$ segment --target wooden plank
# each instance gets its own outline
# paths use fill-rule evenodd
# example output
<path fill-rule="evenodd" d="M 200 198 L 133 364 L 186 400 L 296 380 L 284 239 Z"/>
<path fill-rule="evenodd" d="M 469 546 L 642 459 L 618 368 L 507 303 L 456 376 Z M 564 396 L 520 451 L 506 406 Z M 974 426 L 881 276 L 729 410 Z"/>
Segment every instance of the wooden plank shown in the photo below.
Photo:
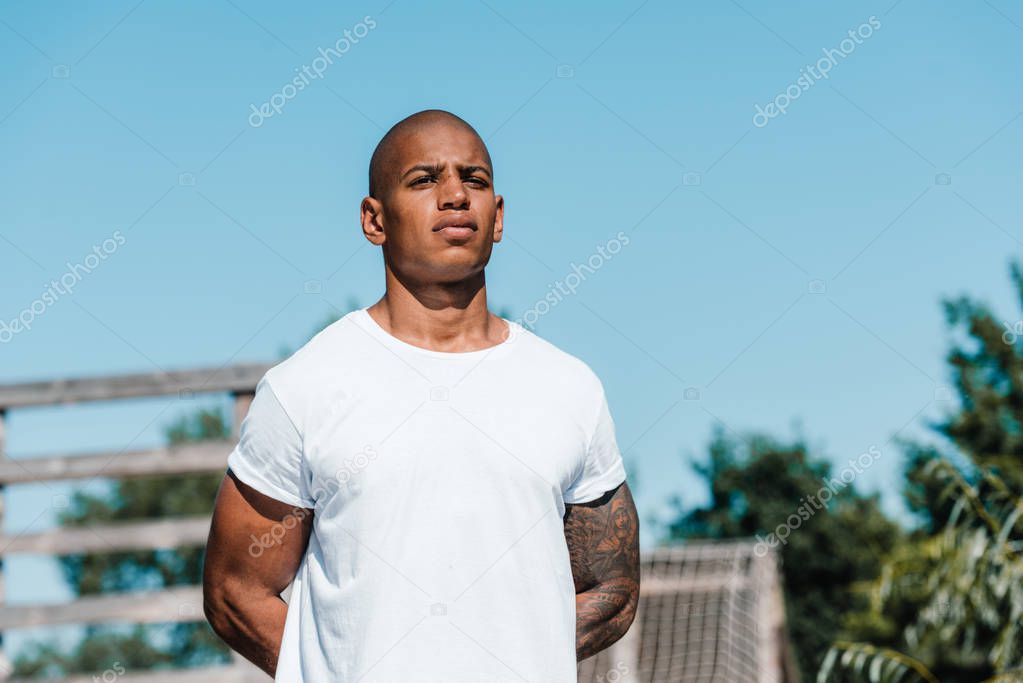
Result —
<path fill-rule="evenodd" d="M 108 451 L 78 455 L 66 454 L 36 458 L 8 459 L 0 458 L 0 484 L 18 484 L 44 481 L 100 478 L 124 478 L 222 471 L 236 442 L 229 440 L 212 440 L 150 450 L 128 451 L 122 452 Z"/>
<path fill-rule="evenodd" d="M 7 605 L 0 613 L 0 630 L 66 624 L 89 624 L 114 622 L 137 623 L 171 623 L 204 621 L 202 586 L 184 586 L 155 591 L 107 594 L 83 597 L 68 603 L 24 605 Z"/>
<path fill-rule="evenodd" d="M 217 683 L 269 683 L 271 678 L 253 665 L 247 667 L 236 665 L 174 670 L 167 670 L 135 673 L 127 671 L 120 675 L 117 668 L 112 668 L 105 672 L 98 672 L 94 674 L 80 675 L 59 679 L 60 683 L 93 683 L 105 681 L 120 683 L 209 683 L 213 680 Z M 40 678 L 24 679 L 11 679 L 10 683 L 40 683 Z"/>
<path fill-rule="evenodd" d="M 106 552 L 136 550 L 167 549 L 185 546 L 203 546 L 207 542 L 211 518 L 205 515 L 79 527 L 65 527 L 41 533 L 0 536 L 0 547 L 5 555 L 30 553 L 54 555 L 66 555 L 76 553 Z"/>
<path fill-rule="evenodd" d="M 750 584 L 749 579 L 740 575 L 721 574 L 697 577 L 687 576 L 669 577 L 671 578 L 641 576 L 640 587 L 640 593 L 642 597 L 679 593 L 692 593 L 715 592 L 727 590 L 740 590 L 748 588 Z"/>
<path fill-rule="evenodd" d="M 90 377 L 0 385 L 0 408 L 13 408 L 31 406 L 49 405 L 178 394 L 186 398 L 199 393 L 222 392 L 251 392 L 272 364 L 258 363 L 211 368 L 162 372 Z"/>

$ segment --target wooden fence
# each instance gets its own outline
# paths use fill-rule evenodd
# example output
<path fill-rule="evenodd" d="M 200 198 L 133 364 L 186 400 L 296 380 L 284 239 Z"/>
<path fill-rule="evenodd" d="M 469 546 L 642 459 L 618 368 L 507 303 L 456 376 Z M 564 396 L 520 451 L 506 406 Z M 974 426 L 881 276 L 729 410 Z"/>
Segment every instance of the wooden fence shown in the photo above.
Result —
<path fill-rule="evenodd" d="M 101 594 L 59 604 L 5 604 L 3 558 L 16 554 L 65 555 L 79 553 L 166 549 L 206 544 L 210 519 L 208 515 L 56 529 L 38 533 L 3 533 L 5 486 L 62 480 L 111 479 L 222 472 L 258 382 L 270 365 L 252 364 L 214 369 L 0 385 L 0 682 L 11 683 L 9 663 L 4 659 L 2 634 L 6 630 L 66 624 L 204 622 L 201 586 L 176 587 L 157 591 Z M 754 601 L 757 612 L 746 629 L 757 637 L 735 649 L 747 659 L 756 660 L 758 673 L 742 679 L 766 683 L 795 680 L 779 666 L 784 619 L 773 556 L 753 561 L 753 542 L 660 550 L 644 553 L 640 610 L 633 628 L 610 648 L 580 665 L 580 682 L 617 680 L 621 683 L 657 683 L 678 680 L 684 662 L 695 661 L 693 652 L 713 652 L 734 640 L 737 629 L 690 629 L 675 613 L 688 614 L 689 603 L 744 591 L 761 597 Z M 9 459 L 5 450 L 5 417 L 10 410 L 75 403 L 173 395 L 189 398 L 200 393 L 228 393 L 234 397 L 234 438 L 146 450 L 54 454 L 41 458 Z M 108 675 L 98 672 L 67 678 L 65 683 L 91 683 L 98 680 L 122 683 L 265 683 L 271 679 L 240 656 L 234 655 L 230 665 L 210 668 Z M 766 568 L 771 576 L 759 583 L 733 569 L 736 556 L 750 560 L 744 566 Z M 692 681 L 721 680 L 714 666 Z M 709 570 L 693 569 L 712 560 Z"/>
<path fill-rule="evenodd" d="M 234 398 L 234 434 L 249 407 L 257 383 L 270 365 L 250 364 L 222 368 L 0 385 L 0 681 L 12 681 L 10 663 L 4 656 L 2 635 L 5 630 L 65 624 L 205 622 L 201 586 L 176 587 L 164 590 L 90 596 L 59 604 L 6 604 L 3 559 L 16 554 L 66 555 L 79 553 L 146 550 L 205 545 L 209 529 L 209 516 L 187 517 L 57 529 L 36 533 L 3 533 L 5 487 L 18 484 L 100 478 L 119 479 L 177 474 L 209 473 L 223 471 L 234 440 L 210 441 L 156 449 L 119 452 L 59 453 L 40 458 L 10 459 L 6 451 L 6 417 L 10 411 L 25 408 L 172 395 L 188 398 L 201 393 L 230 393 Z M 229 683 L 264 683 L 271 679 L 241 657 L 235 656 L 231 666 L 213 668 L 143 673 L 117 672 L 118 683 L 196 683 L 214 680 Z M 91 674 L 64 679 L 70 683 L 85 683 L 100 679 Z"/>

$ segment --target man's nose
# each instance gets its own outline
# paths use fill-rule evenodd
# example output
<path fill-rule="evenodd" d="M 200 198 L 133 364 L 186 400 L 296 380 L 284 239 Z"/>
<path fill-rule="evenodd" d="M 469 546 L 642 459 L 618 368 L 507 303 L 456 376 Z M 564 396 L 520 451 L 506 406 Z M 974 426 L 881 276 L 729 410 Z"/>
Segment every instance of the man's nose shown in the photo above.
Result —
<path fill-rule="evenodd" d="M 456 176 L 447 176 L 441 183 L 439 188 L 438 203 L 440 209 L 456 209 L 463 210 L 469 208 L 469 199 L 462 182 L 461 178 Z"/>

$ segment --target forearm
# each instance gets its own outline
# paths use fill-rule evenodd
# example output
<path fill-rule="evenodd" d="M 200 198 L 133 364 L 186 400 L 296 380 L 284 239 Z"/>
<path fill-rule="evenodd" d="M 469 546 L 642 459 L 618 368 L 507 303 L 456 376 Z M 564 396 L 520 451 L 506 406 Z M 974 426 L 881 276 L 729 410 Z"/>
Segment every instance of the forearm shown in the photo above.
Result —
<path fill-rule="evenodd" d="M 623 636 L 627 631 L 635 617 L 638 586 L 634 580 L 626 577 L 621 577 L 607 581 L 576 595 L 576 642 L 577 660 L 582 661 L 609 646 Z"/>
<path fill-rule="evenodd" d="M 639 598 L 640 575 L 638 531 L 640 525 L 627 483 L 590 502 L 568 506 L 564 520 L 565 530 L 576 594 L 576 648 L 579 661 L 591 656 L 615 642 L 625 634 L 634 619 Z"/>
<path fill-rule="evenodd" d="M 294 579 L 307 547 L 312 528 L 313 510 L 300 509 L 268 497 L 240 481 L 229 469 L 217 495 L 203 570 L 204 610 L 211 627 L 231 648 L 273 677 L 276 672 L 288 607 L 280 595 Z M 249 543 L 250 539 L 259 540 L 259 550 Z"/>
<path fill-rule="evenodd" d="M 233 649 L 271 676 L 275 676 L 288 605 L 278 595 L 254 596 L 249 595 L 233 597 L 222 595 L 207 603 L 206 614 L 214 632 Z"/>

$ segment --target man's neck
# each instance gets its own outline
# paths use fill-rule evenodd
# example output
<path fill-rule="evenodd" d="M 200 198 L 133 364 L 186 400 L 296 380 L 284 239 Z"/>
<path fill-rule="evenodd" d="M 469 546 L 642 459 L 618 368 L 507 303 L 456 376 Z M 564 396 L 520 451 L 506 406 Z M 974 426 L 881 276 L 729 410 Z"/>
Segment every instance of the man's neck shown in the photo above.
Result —
<path fill-rule="evenodd" d="M 471 282 L 410 287 L 388 272 L 386 292 L 380 300 L 368 308 L 368 312 L 381 327 L 393 336 L 408 343 L 432 350 L 446 352 L 468 352 L 492 347 L 505 340 L 509 332 L 508 325 L 488 311 L 485 280 L 481 271 L 478 278 Z"/>

